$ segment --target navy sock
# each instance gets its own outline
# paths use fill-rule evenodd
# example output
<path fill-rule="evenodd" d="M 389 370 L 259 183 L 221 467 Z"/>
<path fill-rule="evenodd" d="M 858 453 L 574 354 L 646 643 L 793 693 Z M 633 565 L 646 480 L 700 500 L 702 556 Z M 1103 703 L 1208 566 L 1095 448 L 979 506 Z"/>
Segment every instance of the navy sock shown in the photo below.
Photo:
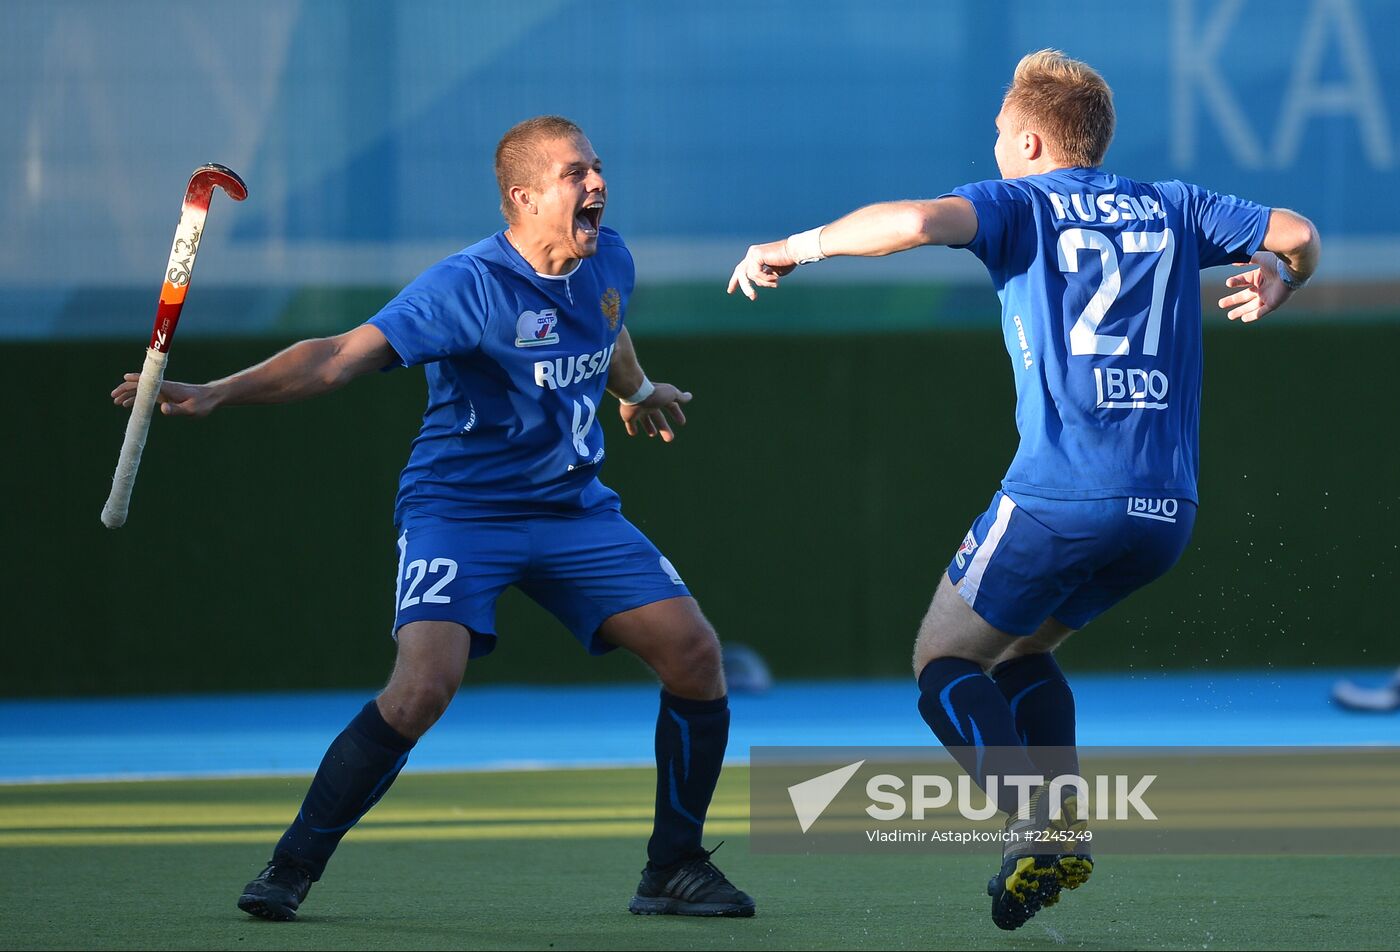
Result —
<path fill-rule="evenodd" d="M 403 767 L 414 744 L 394 730 L 382 717 L 375 701 L 371 699 L 330 745 L 311 784 L 298 815 L 274 849 L 273 861 L 303 866 L 317 881 L 342 837 L 385 793 Z"/>
<path fill-rule="evenodd" d="M 1028 749 L 1038 769 L 1047 775 L 1078 774 L 1079 767 L 1076 745 L 1075 706 L 1072 692 L 1052 653 L 1038 653 L 1020 657 L 997 666 L 992 672 L 992 678 L 1010 706 L 1017 734 Z"/>
<path fill-rule="evenodd" d="M 654 830 L 648 845 L 649 865 L 654 868 L 667 867 L 698 853 L 702 848 L 703 825 L 716 785 L 727 745 L 730 717 L 727 697 L 704 701 L 684 699 L 663 690 L 656 729 L 655 748 L 658 773 L 656 795 Z"/>
<path fill-rule="evenodd" d="M 921 714 L 935 734 L 973 780 L 986 791 L 988 777 L 1029 776 L 1039 773 L 1028 756 L 1017 734 L 1007 700 L 977 663 L 959 658 L 945 657 L 931 660 L 919 675 L 920 698 L 918 705 Z M 1000 809 L 1010 813 L 1018 809 L 1017 789 L 1000 780 L 995 794 Z"/>

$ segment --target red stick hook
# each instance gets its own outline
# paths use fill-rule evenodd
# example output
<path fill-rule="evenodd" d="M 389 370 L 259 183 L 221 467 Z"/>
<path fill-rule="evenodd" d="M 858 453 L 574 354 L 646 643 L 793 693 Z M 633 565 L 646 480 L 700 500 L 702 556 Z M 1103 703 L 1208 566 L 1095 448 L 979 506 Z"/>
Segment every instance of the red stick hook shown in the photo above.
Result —
<path fill-rule="evenodd" d="M 247 196 L 247 188 L 242 179 L 230 169 L 222 165 L 211 163 L 200 166 L 195 170 L 189 181 L 184 203 L 202 206 L 207 209 L 214 187 L 220 187 L 232 200 L 243 201 Z"/>

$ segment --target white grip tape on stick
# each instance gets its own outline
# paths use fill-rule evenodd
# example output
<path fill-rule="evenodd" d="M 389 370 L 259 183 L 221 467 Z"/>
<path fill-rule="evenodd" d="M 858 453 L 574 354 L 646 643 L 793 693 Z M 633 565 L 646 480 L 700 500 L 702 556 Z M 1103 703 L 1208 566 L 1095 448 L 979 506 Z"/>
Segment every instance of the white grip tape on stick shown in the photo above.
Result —
<path fill-rule="evenodd" d="M 126 521 L 135 478 L 139 467 L 151 420 L 163 381 L 168 354 L 151 348 L 147 350 L 117 466 L 114 474 L 111 492 L 102 512 L 102 523 L 109 528 L 120 528 Z"/>

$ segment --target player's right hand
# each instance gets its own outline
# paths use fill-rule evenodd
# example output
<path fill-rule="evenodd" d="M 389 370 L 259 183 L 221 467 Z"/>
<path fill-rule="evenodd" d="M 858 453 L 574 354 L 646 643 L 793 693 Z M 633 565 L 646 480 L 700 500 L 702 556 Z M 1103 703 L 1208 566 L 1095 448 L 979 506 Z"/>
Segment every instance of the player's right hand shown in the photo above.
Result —
<path fill-rule="evenodd" d="M 750 247 L 746 255 L 733 271 L 726 292 L 732 294 L 738 287 L 750 301 L 756 300 L 755 285 L 767 288 L 777 288 L 779 278 L 792 272 L 797 265 L 788 251 L 786 239 Z"/>
<path fill-rule="evenodd" d="M 208 387 L 164 380 L 158 397 L 161 413 L 170 416 L 207 416 L 216 406 Z M 129 409 L 134 403 L 140 377 L 140 373 L 126 373 L 122 382 L 112 391 L 111 395 L 115 404 Z"/>
<path fill-rule="evenodd" d="M 668 415 L 677 426 L 684 426 L 687 421 L 682 407 L 693 398 L 692 394 L 667 383 L 657 383 L 653 392 L 646 400 L 636 404 L 619 404 L 619 412 L 628 436 L 635 436 L 643 432 L 650 437 L 660 436 L 663 442 L 674 442 L 676 435 L 667 419 Z"/>

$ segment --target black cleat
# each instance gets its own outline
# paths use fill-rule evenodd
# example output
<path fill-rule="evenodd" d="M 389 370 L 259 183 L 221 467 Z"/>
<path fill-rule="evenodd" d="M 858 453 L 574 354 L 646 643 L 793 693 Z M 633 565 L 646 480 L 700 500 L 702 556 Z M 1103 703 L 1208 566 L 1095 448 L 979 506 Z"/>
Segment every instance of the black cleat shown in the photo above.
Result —
<path fill-rule="evenodd" d="M 664 869 L 644 868 L 641 881 L 628 907 L 630 912 L 637 915 L 673 915 L 739 917 L 752 917 L 756 911 L 753 899 L 735 887 L 709 859 L 716 850 L 702 851 L 693 857 Z"/>
<path fill-rule="evenodd" d="M 1049 818 L 1048 788 L 1043 786 L 1033 793 L 1029 818 L 1008 817 L 1006 828 L 1008 836 L 1000 872 L 988 882 L 987 893 L 993 900 L 992 919 L 1003 930 L 1014 930 L 1023 925 L 1041 909 L 1057 904 L 1063 889 L 1075 889 L 1087 882 L 1093 870 L 1093 862 L 1089 853 L 1078 850 L 1088 823 L 1078 815 L 1078 799 L 1072 795 L 1064 797 L 1061 816 Z M 1061 852 L 1031 852 L 1035 847 L 1060 846 Z"/>
<path fill-rule="evenodd" d="M 1061 888 L 1052 895 L 1046 898 L 1042 904 L 1043 909 L 1054 905 L 1059 901 L 1062 891 L 1066 889 L 1075 889 L 1087 882 L 1094 868 L 1092 857 L 1087 853 L 1063 853 L 1054 859 L 1054 871 Z"/>
<path fill-rule="evenodd" d="M 248 883 L 238 901 L 238 908 L 251 915 L 273 921 L 289 921 L 295 919 L 299 905 L 305 898 L 313 881 L 310 873 L 299 867 L 291 864 L 271 862 L 254 880 Z"/>
<path fill-rule="evenodd" d="M 1091 876 L 1094 866 L 1092 858 L 1087 852 L 1061 854 L 1057 859 L 1055 866 L 1060 885 L 1064 889 L 1075 889 L 1086 883 Z"/>
<path fill-rule="evenodd" d="M 992 917 L 998 928 L 1009 931 L 1021 927 L 1042 908 L 1052 905 L 1058 901 L 1061 888 L 1055 868 L 1055 857 L 1051 855 L 1022 855 L 1006 857 L 997 876 L 989 881 L 987 891 L 993 900 Z"/>

